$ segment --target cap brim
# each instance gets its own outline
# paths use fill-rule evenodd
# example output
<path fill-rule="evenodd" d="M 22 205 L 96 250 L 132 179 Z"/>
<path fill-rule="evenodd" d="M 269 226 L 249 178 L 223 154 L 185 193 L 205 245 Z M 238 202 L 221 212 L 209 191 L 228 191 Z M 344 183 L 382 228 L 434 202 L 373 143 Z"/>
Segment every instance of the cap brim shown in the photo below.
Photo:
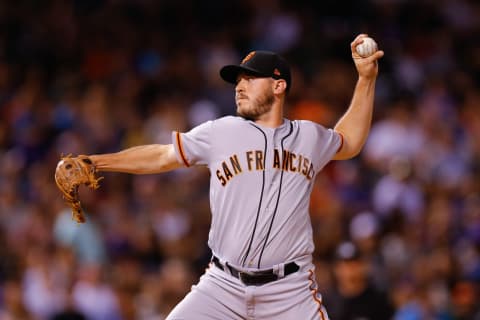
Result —
<path fill-rule="evenodd" d="M 236 65 L 228 65 L 223 67 L 220 71 L 220 75 L 222 79 L 229 83 L 236 84 L 238 76 L 240 73 L 244 73 L 256 76 L 267 77 L 267 75 L 265 75 L 253 69 L 247 67 Z"/>

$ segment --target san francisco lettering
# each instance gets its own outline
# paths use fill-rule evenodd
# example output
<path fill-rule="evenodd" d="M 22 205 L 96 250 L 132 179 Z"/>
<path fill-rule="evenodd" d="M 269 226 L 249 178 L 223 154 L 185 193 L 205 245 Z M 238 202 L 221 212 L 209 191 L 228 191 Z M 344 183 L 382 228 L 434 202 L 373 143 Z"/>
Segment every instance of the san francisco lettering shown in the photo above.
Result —
<path fill-rule="evenodd" d="M 250 150 L 245 152 L 244 158 L 234 154 L 220 164 L 220 166 L 216 171 L 216 176 L 223 187 L 234 177 L 244 172 L 243 168 L 250 172 L 253 171 L 263 171 L 265 168 L 265 156 L 263 150 Z M 297 154 L 288 150 L 282 150 L 274 149 L 272 165 L 272 168 L 284 171 L 303 175 L 307 180 L 311 180 L 316 175 L 311 160 L 303 155 Z"/>

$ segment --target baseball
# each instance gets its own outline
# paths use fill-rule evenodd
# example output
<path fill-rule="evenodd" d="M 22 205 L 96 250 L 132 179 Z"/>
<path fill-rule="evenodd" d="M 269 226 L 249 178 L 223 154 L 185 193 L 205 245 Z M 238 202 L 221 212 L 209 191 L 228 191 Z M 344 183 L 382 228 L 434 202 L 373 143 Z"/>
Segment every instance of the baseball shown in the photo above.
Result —
<path fill-rule="evenodd" d="M 365 37 L 362 41 L 364 42 L 356 46 L 356 50 L 358 54 L 362 57 L 367 57 L 371 55 L 377 51 L 377 44 L 373 39 L 369 37 Z"/>

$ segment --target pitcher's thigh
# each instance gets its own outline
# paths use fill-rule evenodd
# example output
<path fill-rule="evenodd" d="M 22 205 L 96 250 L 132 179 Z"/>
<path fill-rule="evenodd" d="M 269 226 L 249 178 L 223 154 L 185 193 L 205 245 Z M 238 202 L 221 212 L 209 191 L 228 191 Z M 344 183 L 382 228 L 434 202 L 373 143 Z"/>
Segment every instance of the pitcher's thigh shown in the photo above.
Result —
<path fill-rule="evenodd" d="M 287 320 L 288 319 L 294 319 L 317 320 L 329 320 L 327 312 L 325 308 L 322 304 L 317 303 L 313 298 L 309 298 L 311 299 L 306 300 L 301 303 L 297 304 L 289 310 L 285 312 L 282 316 L 277 318 L 278 320 L 283 319 Z"/>
<path fill-rule="evenodd" d="M 221 320 L 226 319 L 222 311 L 226 307 L 223 306 L 215 299 L 208 294 L 205 294 L 196 289 L 191 290 L 185 297 L 171 312 L 166 319 L 167 320 Z"/>
<path fill-rule="evenodd" d="M 314 274 L 312 270 L 307 272 L 301 272 L 287 277 L 264 287 L 261 287 L 256 298 L 256 313 L 258 319 L 267 320 L 273 319 L 278 320 L 300 319 L 305 320 L 329 320 L 328 315 L 322 303 L 322 298 L 318 291 L 317 285 L 314 279 Z"/>
<path fill-rule="evenodd" d="M 241 311 L 241 297 L 235 294 L 235 292 L 225 287 L 223 283 L 218 279 L 214 279 L 207 274 L 202 277 L 198 285 L 192 287 L 192 289 L 185 297 L 171 312 L 165 320 L 238 320 L 245 319 L 239 314 Z"/>

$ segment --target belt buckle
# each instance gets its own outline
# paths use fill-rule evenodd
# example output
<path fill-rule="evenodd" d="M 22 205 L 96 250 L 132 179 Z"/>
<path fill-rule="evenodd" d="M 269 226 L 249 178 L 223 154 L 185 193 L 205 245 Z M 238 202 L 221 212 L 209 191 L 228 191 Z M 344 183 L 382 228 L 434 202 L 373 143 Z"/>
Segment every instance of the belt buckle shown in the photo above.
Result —
<path fill-rule="evenodd" d="M 278 279 L 278 276 L 274 274 L 265 273 L 245 272 L 241 272 L 241 270 L 238 274 L 240 280 L 243 284 L 248 285 L 254 285 L 256 286 L 265 284 L 274 281 Z"/>
<path fill-rule="evenodd" d="M 251 272 L 238 271 L 238 276 L 241 282 L 247 285 L 252 284 L 251 278 L 255 275 Z"/>

